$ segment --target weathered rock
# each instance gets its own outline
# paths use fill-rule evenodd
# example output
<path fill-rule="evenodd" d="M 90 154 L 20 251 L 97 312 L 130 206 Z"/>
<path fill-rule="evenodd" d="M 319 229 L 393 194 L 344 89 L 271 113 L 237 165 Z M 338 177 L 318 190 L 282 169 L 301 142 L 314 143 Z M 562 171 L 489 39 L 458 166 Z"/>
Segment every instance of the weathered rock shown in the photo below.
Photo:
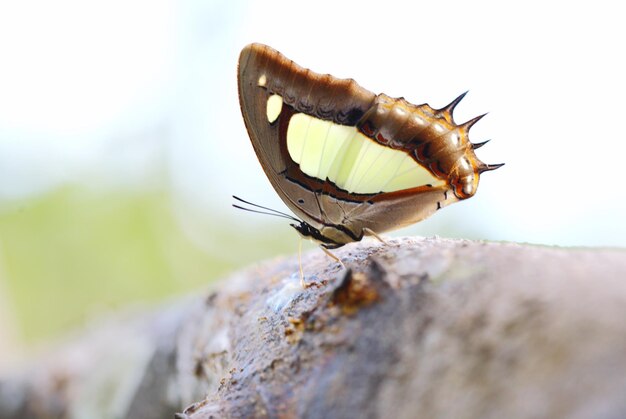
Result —
<path fill-rule="evenodd" d="M 302 260 L 309 288 L 300 288 L 297 259 L 271 261 L 225 279 L 207 296 L 188 299 L 161 311 L 107 324 L 0 384 L 0 417 L 84 417 L 85 412 L 103 417 L 171 417 L 177 409 L 181 418 L 503 418 L 626 418 L 626 251 L 614 249 L 567 249 L 454 240 L 408 238 L 391 240 L 386 246 L 372 241 L 346 246 L 336 252 L 349 269 L 345 270 L 318 251 L 309 254 Z"/>

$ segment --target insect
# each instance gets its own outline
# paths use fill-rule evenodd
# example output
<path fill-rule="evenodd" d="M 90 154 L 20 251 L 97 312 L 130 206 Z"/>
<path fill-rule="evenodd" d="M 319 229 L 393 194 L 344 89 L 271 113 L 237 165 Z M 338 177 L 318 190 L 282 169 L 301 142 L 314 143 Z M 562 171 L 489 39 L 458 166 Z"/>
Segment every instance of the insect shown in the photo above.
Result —
<path fill-rule="evenodd" d="M 299 219 L 280 213 L 296 221 L 292 226 L 304 237 L 318 242 L 323 249 L 335 249 L 369 235 L 379 238 L 378 234 L 416 223 L 449 204 L 469 198 L 476 193 L 481 173 L 499 168 L 503 164 L 487 165 L 478 159 L 473 151 L 485 143 L 470 143 L 468 131 L 484 114 L 459 125 L 453 121 L 453 110 L 466 94 L 461 95 L 440 110 L 426 104 L 414 105 L 401 98 L 392 98 L 384 94 L 375 94 L 361 87 L 353 79 L 339 79 L 327 74 L 319 74 L 298 65 L 270 47 L 260 44 L 250 44 L 241 51 L 238 66 L 238 91 L 243 118 L 257 157 L 276 192 Z"/>

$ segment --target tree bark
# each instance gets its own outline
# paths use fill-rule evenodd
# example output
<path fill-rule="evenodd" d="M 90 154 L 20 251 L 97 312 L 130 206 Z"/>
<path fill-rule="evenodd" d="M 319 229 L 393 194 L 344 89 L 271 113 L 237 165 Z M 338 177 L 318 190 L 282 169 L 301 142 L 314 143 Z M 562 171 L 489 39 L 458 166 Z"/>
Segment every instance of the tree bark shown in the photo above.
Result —
<path fill-rule="evenodd" d="M 347 270 L 318 251 L 307 254 L 302 262 L 308 288 L 300 287 L 297 258 L 271 261 L 236 274 L 219 283 L 208 295 L 188 297 L 149 313 L 127 315 L 96 326 L 91 331 L 0 381 L 0 418 L 120 417 L 135 418 L 171 418 L 176 411 L 181 418 L 626 418 L 626 251 L 617 249 L 569 249 L 502 243 L 489 243 L 458 240 L 402 238 L 383 244 L 371 241 L 349 245 L 335 252 L 345 263 Z"/>

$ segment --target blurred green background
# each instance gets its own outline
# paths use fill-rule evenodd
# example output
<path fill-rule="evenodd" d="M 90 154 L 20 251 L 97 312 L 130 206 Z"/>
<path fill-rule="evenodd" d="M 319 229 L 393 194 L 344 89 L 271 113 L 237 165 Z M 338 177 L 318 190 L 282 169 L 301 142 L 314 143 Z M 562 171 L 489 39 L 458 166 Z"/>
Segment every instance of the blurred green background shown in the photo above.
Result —
<path fill-rule="evenodd" d="M 261 171 L 240 116 L 236 86 L 236 61 L 242 46 L 253 41 L 270 44 L 305 67 L 355 79 L 368 89 L 439 107 L 471 88 L 454 115 L 458 122 L 491 111 L 471 132 L 473 142 L 494 139 L 477 154 L 487 163 L 507 162 L 505 167 L 482 177 L 478 195 L 399 233 L 582 246 L 626 246 L 626 200 L 619 191 L 626 145 L 626 134 L 617 127 L 626 111 L 622 98 L 626 96 L 626 67 L 620 54 L 626 30 L 614 8 L 562 2 L 526 2 L 522 5 L 493 2 L 335 2 L 154 0 L 52 1 L 0 2 L 0 362 L 87 323 L 91 319 L 134 304 L 151 304 L 205 287 L 234 270 L 265 259 L 296 252 L 299 238 L 285 221 L 231 209 L 232 194 L 281 210 L 285 209 Z"/>
<path fill-rule="evenodd" d="M 75 185 L 64 185 L 34 198 L 4 206 L 0 211 L 1 248 L 3 289 L 10 302 L 11 313 L 18 324 L 19 338 L 27 343 L 39 341 L 81 324 L 86 318 L 111 311 L 130 302 L 147 302 L 158 301 L 171 295 L 205 287 L 213 280 L 239 266 L 296 249 L 296 237 L 287 229 L 275 231 L 269 227 L 257 230 L 254 234 L 235 237 L 230 226 L 232 220 L 211 219 L 209 225 L 195 224 L 196 233 L 211 235 L 223 245 L 223 250 L 233 254 L 227 256 L 204 249 L 186 234 L 173 213 L 172 196 L 166 189 L 156 186 L 132 189 L 108 188 L 94 190 Z M 246 252 L 236 252 L 243 247 Z"/>

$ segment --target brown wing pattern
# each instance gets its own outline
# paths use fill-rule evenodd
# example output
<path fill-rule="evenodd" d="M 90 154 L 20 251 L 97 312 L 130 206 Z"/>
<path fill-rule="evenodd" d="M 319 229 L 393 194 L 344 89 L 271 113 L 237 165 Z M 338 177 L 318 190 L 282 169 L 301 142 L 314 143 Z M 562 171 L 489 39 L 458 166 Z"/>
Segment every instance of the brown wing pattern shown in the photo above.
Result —
<path fill-rule="evenodd" d="M 239 63 L 239 93 L 242 98 L 242 89 L 249 89 L 258 85 L 259 78 L 264 74 L 266 82 L 265 87 L 268 94 L 277 94 L 282 96 L 284 103 L 290 106 L 297 112 L 302 112 L 325 120 L 329 120 L 342 125 L 354 126 L 371 106 L 376 98 L 375 94 L 361 87 L 352 79 L 340 79 L 327 74 L 319 74 L 298 65 L 270 47 L 260 44 L 252 44 L 245 47 L 240 54 Z"/>
<path fill-rule="evenodd" d="M 322 228 L 328 221 L 319 199 L 326 182 L 308 177 L 300 171 L 298 165 L 289 158 L 284 140 L 290 117 L 295 112 L 300 112 L 343 125 L 354 125 L 370 107 L 375 98 L 374 94 L 360 87 L 353 79 L 338 79 L 328 75 L 322 75 L 303 68 L 286 58 L 276 50 L 262 44 L 251 44 L 243 49 L 240 55 L 238 71 L 238 87 L 241 107 L 247 129 L 257 156 L 269 179 L 281 198 L 295 214 L 317 228 Z M 276 123 L 270 124 L 266 117 L 265 107 L 268 99 L 273 93 L 283 97 L 283 109 Z M 337 194 L 344 199 L 352 197 L 347 193 L 337 190 Z M 260 80 L 263 76 L 264 83 L 260 87 Z M 360 197 L 359 202 L 369 197 Z"/>

